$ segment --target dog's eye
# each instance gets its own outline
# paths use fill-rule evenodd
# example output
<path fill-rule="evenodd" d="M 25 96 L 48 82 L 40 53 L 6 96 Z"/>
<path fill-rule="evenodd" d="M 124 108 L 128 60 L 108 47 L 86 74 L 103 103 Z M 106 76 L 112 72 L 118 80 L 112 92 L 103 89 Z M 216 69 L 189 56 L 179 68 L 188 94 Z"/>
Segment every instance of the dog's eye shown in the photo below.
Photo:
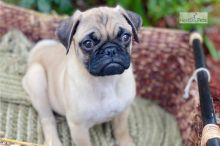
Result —
<path fill-rule="evenodd" d="M 94 45 L 94 42 L 91 40 L 87 40 L 83 42 L 83 44 L 87 49 L 91 49 Z"/>
<path fill-rule="evenodd" d="M 122 35 L 121 38 L 122 42 L 128 42 L 130 39 L 131 35 L 127 33 L 126 33 Z"/>

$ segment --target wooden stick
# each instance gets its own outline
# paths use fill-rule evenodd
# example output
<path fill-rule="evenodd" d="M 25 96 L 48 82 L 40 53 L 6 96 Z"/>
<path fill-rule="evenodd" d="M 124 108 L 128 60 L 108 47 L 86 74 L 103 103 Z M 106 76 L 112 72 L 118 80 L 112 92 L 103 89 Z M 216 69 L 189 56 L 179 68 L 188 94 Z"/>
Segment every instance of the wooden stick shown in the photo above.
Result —
<path fill-rule="evenodd" d="M 24 146 L 44 146 L 44 145 L 29 143 L 30 142 L 25 142 L 12 139 L 4 138 L 0 139 L 1 144 L 3 142 L 11 143 L 16 144 L 18 144 Z"/>

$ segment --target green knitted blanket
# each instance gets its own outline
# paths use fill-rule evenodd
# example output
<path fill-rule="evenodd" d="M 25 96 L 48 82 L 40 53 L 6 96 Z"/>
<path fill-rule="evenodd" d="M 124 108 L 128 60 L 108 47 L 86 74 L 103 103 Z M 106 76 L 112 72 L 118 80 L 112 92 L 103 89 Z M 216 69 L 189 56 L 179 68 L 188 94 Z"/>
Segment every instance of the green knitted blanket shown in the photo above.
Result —
<path fill-rule="evenodd" d="M 21 85 L 21 80 L 26 68 L 26 62 L 29 50 L 33 45 L 23 34 L 18 31 L 11 31 L 0 40 L 0 135 L 7 138 L 11 138 L 19 140 L 42 144 L 44 140 L 40 123 L 36 112 L 31 105 L 31 103 L 26 99 L 27 95 L 24 91 Z M 181 146 L 182 142 L 178 127 L 174 118 L 154 103 L 150 101 L 137 98 L 133 104 L 132 103 L 131 111 L 128 122 L 130 133 L 133 138 L 137 146 Z M 112 128 L 111 123 L 107 123 L 96 126 L 90 130 L 91 139 L 94 146 L 117 146 L 116 142 L 112 134 Z M 69 131 L 65 118 L 57 116 L 57 124 L 60 138 L 64 146 L 74 145 L 71 142 Z"/>

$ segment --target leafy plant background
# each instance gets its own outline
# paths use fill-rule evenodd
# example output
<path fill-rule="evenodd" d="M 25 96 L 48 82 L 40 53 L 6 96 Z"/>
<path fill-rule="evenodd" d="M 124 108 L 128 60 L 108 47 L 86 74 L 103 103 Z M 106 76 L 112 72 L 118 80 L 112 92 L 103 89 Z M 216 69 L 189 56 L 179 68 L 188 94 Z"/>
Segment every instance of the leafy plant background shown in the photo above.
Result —
<path fill-rule="evenodd" d="M 182 29 L 188 31 L 193 27 L 197 29 L 201 33 L 204 35 L 204 41 L 207 48 L 209 52 L 214 60 L 220 60 L 220 56 L 212 41 L 206 35 L 205 31 L 207 27 L 214 25 L 220 26 L 220 17 L 215 16 L 220 14 L 220 10 L 212 6 L 219 3 L 220 3 L 220 0 L 3 0 L 12 4 L 18 5 L 22 7 L 33 9 L 42 12 L 47 13 L 51 13 L 64 14 L 71 15 L 76 9 L 85 10 L 92 7 L 105 5 L 110 6 L 115 6 L 118 4 L 129 10 L 136 12 L 142 16 L 144 26 L 151 26 L 162 27 L 175 28 Z M 209 24 L 195 24 L 197 25 L 189 24 L 179 24 L 178 22 L 179 12 L 194 12 L 192 11 L 203 12 L 209 12 Z"/>

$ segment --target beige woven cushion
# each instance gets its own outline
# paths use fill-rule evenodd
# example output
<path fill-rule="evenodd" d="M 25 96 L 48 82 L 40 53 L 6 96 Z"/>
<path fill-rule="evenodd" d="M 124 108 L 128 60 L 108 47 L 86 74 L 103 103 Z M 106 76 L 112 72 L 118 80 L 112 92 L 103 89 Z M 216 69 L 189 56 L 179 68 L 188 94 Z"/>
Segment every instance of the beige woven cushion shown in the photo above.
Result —
<path fill-rule="evenodd" d="M 11 138 L 40 144 L 44 142 L 43 138 L 41 126 L 38 115 L 31 105 L 31 103 L 26 99 L 27 95 L 24 91 L 21 85 L 21 80 L 26 67 L 26 60 L 29 51 L 32 45 L 20 32 L 12 31 L 5 36 L 0 43 L 0 60 L 1 64 L 0 73 L 0 122 L 0 130 L 6 138 Z M 130 132 L 137 146 L 180 146 L 182 142 L 179 131 L 174 118 L 154 103 L 150 101 L 137 98 L 132 105 L 131 111 L 128 122 Z M 92 142 L 94 146 L 115 146 L 116 143 L 113 137 L 111 123 L 108 123 L 96 126 L 90 130 Z M 71 146 L 71 141 L 69 131 L 65 118 L 57 116 L 57 122 L 59 134 L 64 146 Z"/>

